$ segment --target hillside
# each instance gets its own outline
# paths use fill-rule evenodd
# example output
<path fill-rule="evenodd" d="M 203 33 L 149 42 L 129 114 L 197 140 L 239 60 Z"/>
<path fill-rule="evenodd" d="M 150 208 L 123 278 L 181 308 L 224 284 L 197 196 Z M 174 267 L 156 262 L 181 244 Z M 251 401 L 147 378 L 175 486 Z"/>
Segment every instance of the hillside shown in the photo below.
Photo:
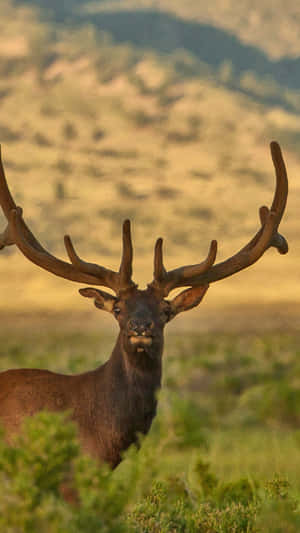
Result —
<path fill-rule="evenodd" d="M 148 9 L 152 12 L 159 12 L 172 14 L 182 19 L 209 25 L 215 28 L 224 30 L 237 37 L 244 43 L 252 45 L 266 52 L 270 58 L 278 59 L 284 57 L 300 57 L 300 38 L 299 34 L 300 14 L 300 6 L 293 0 L 244 0 L 237 3 L 233 0 L 216 0 L 212 3 L 200 2 L 196 0 L 188 0 L 184 2 L 177 0 L 103 0 L 99 1 L 87 0 L 67 0 L 60 2 L 54 0 L 50 3 L 46 0 L 18 0 L 18 4 L 26 4 L 38 6 L 44 15 L 47 14 L 59 21 L 65 23 L 71 20 L 75 21 L 81 16 L 91 14 L 90 22 L 95 23 L 95 13 L 113 12 L 118 13 L 124 10 L 137 11 Z"/>
<path fill-rule="evenodd" d="M 291 308 L 297 302 L 299 248 L 297 222 L 299 191 L 298 183 L 300 124 L 298 115 L 278 107 L 266 106 L 221 85 L 210 76 L 183 78 L 174 67 L 150 52 L 143 54 L 129 46 L 114 44 L 106 34 L 95 33 L 90 27 L 65 32 L 61 29 L 53 40 L 51 24 L 42 23 L 31 8 L 12 8 L 6 1 L 1 20 L 0 95 L 0 138 L 7 177 L 18 203 L 23 206 L 25 217 L 42 243 L 53 252 L 63 256 L 62 236 L 70 232 L 81 257 L 117 269 L 120 251 L 121 222 L 126 217 L 132 218 L 135 248 L 134 277 L 143 284 L 152 278 L 153 245 L 158 236 L 164 236 L 166 244 L 166 265 L 172 267 L 200 260 L 205 256 L 211 239 L 217 238 L 220 244 L 219 259 L 228 256 L 250 239 L 258 224 L 257 208 L 264 203 L 270 203 L 274 184 L 273 172 L 268 146 L 270 140 L 275 139 L 282 143 L 291 179 L 289 211 L 281 227 L 291 244 L 290 256 L 280 257 L 272 250 L 252 269 L 210 289 L 207 307 L 221 310 L 247 302 L 252 310 L 258 303 L 269 307 L 278 302 Z M 2 253 L 0 260 L 2 298 L 0 308 L 6 310 L 73 309 L 75 303 L 81 311 L 86 310 L 86 302 L 74 299 L 74 287 L 39 270 L 11 249 Z"/>
<path fill-rule="evenodd" d="M 185 3 L 183 9 L 178 2 L 172 3 L 165 1 L 158 4 L 153 2 L 114 1 L 88 2 L 73 0 L 66 2 L 47 2 L 43 0 L 28 0 L 26 4 L 39 6 L 39 13 L 44 20 L 51 21 L 56 32 L 63 28 L 69 32 L 87 26 L 94 28 L 98 33 L 105 32 L 110 34 L 116 43 L 132 46 L 137 53 L 154 52 L 166 63 L 170 64 L 182 78 L 205 77 L 213 78 L 220 86 L 250 96 L 261 103 L 273 106 L 278 105 L 290 111 L 300 112 L 300 69 L 297 9 L 288 3 L 283 13 L 281 5 L 271 7 L 267 2 L 250 7 L 248 2 L 240 4 L 237 10 L 231 3 L 217 2 L 219 9 L 207 9 L 193 2 Z M 250 40 L 248 34 L 252 27 L 256 39 Z"/>
<path fill-rule="evenodd" d="M 237 3 L 233 0 L 214 0 L 214 2 L 200 2 L 196 0 L 190 0 L 183 2 L 179 0 L 108 0 L 100 2 L 76 2 L 82 7 L 90 12 L 110 10 L 137 9 L 147 8 L 160 11 L 172 13 L 179 17 L 189 21 L 195 21 L 225 30 L 239 38 L 243 42 L 259 48 L 267 53 L 271 58 L 278 59 L 285 56 L 290 57 L 300 57 L 300 38 L 299 34 L 300 14 L 300 5 L 293 0 L 244 0 Z"/>

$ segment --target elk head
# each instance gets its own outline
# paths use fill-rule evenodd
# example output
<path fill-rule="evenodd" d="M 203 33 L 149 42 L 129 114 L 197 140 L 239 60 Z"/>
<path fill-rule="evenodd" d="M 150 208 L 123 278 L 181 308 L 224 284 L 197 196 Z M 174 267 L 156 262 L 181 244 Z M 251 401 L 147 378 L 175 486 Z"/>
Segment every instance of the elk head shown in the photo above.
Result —
<path fill-rule="evenodd" d="M 161 355 L 163 346 L 163 331 L 165 324 L 180 312 L 191 308 L 199 304 L 208 288 L 208 284 L 186 290 L 170 301 L 164 298 L 166 294 L 154 281 L 146 290 L 139 290 L 131 278 L 132 272 L 132 245 L 129 219 L 123 223 L 123 255 L 120 268 L 118 273 L 110 271 L 110 278 L 116 280 L 114 285 L 106 283 L 116 293 L 116 297 L 104 291 L 89 287 L 78 290 L 81 295 L 88 298 L 93 298 L 96 307 L 110 312 L 118 321 L 120 328 L 120 340 L 127 354 L 134 358 L 139 354 L 144 354 L 151 359 L 159 359 Z M 72 262 L 79 260 L 69 237 L 64 241 Z M 214 241 L 209 258 L 211 265 L 215 257 L 216 245 Z M 197 267 L 199 274 L 207 265 L 207 260 Z"/>
<path fill-rule="evenodd" d="M 185 266 L 169 271 L 165 269 L 163 262 L 162 239 L 158 239 L 155 246 L 154 261 L 154 279 L 145 290 L 139 290 L 132 280 L 132 263 L 133 253 L 130 228 L 130 223 L 127 219 L 123 225 L 123 252 L 119 271 L 115 272 L 102 266 L 84 261 L 77 254 L 69 236 L 65 236 L 64 242 L 70 262 L 60 260 L 45 250 L 33 235 L 24 221 L 21 208 L 17 207 L 8 188 L 0 157 L 0 202 L 8 222 L 8 226 L 0 236 L 0 249 L 8 245 L 16 244 L 19 249 L 30 261 L 56 275 L 70 280 L 95 286 L 103 286 L 111 289 L 115 295 L 90 287 L 78 290 L 82 296 L 94 299 L 95 307 L 111 312 L 120 325 L 122 344 L 126 351 L 136 358 L 143 353 L 151 359 L 161 355 L 163 343 L 163 329 L 165 324 L 181 312 L 192 308 L 199 304 L 211 283 L 227 277 L 255 263 L 269 247 L 275 247 L 282 254 L 288 253 L 287 241 L 277 231 L 285 208 L 288 191 L 287 175 L 280 148 L 276 142 L 271 142 L 271 152 L 276 174 L 276 187 L 271 210 L 264 206 L 259 209 L 261 227 L 249 243 L 234 255 L 226 260 L 215 265 L 217 242 L 212 240 L 207 258 L 199 264 Z M 177 287 L 189 287 L 171 300 L 166 299 L 170 292 Z"/>

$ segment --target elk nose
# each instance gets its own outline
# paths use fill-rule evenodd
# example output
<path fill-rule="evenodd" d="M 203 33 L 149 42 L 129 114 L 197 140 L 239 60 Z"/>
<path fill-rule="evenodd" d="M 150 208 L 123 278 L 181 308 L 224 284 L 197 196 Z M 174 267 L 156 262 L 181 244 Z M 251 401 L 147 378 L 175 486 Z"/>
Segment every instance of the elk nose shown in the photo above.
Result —
<path fill-rule="evenodd" d="M 154 327 L 154 322 L 150 319 L 147 321 L 135 319 L 131 319 L 128 324 L 128 329 L 136 335 L 143 335 Z"/>

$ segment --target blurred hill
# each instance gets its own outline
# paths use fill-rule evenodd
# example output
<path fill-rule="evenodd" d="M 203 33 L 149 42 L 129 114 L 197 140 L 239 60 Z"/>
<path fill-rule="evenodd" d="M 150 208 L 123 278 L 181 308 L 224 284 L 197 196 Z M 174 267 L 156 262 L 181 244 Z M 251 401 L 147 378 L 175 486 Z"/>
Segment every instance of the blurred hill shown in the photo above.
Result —
<path fill-rule="evenodd" d="M 200 2 L 196 0 L 189 0 L 185 2 L 178 0 L 109 0 L 105 2 L 96 2 L 88 4 L 90 10 L 101 7 L 106 8 L 124 9 L 124 5 L 131 9 L 145 7 L 162 11 L 168 11 L 183 19 L 208 24 L 216 28 L 223 29 L 239 38 L 243 42 L 252 45 L 266 52 L 268 56 L 277 59 L 284 56 L 291 57 L 298 57 L 300 53 L 300 38 L 299 34 L 300 8 L 297 2 L 293 0 L 244 0 L 237 3 L 233 0 L 214 0 L 214 2 Z"/>
<path fill-rule="evenodd" d="M 56 21 L 73 22 L 80 17 L 91 17 L 90 21 L 96 22 L 94 18 L 95 13 L 113 12 L 117 14 L 124 10 L 139 11 L 146 9 L 151 13 L 169 13 L 183 20 L 196 22 L 225 30 L 239 38 L 243 42 L 252 45 L 266 52 L 268 56 L 277 59 L 284 56 L 291 57 L 299 57 L 300 51 L 300 38 L 299 34 L 300 10 L 298 3 L 293 0 L 244 0 L 238 3 L 233 0 L 215 0 L 211 3 L 200 2 L 196 0 L 188 0 L 184 2 L 177 0 L 100 0 L 96 1 L 84 0 L 65 0 L 61 2 L 54 0 L 50 3 L 46 0 L 22 0 L 17 3 L 39 6 L 43 13 L 54 17 Z"/>
<path fill-rule="evenodd" d="M 285 3 L 281 0 L 274 3 L 267 0 L 260 2 L 241 2 L 237 7 L 233 1 L 218 0 L 210 6 L 194 1 L 181 3 L 176 1 L 130 0 L 121 1 L 111 0 L 96 2 L 77 0 L 69 0 L 63 3 L 55 1 L 50 3 L 46 0 L 26 0 L 26 4 L 38 6 L 42 17 L 63 26 L 78 27 L 89 24 L 98 29 L 109 32 L 116 42 L 130 44 L 141 50 L 151 50 L 161 55 L 175 54 L 173 62 L 178 70 L 186 76 L 201 76 L 209 71 L 211 75 L 218 78 L 222 85 L 251 95 L 272 105 L 279 104 L 299 111 L 300 79 L 300 39 L 298 29 L 300 21 L 300 9 L 291 0 Z"/>
<path fill-rule="evenodd" d="M 63 257 L 62 234 L 70 233 L 81 257 L 117 269 L 120 252 L 121 222 L 126 217 L 132 218 L 135 247 L 134 277 L 143 284 L 152 279 L 153 245 L 160 234 L 166 241 L 165 263 L 169 267 L 203 260 L 212 237 L 220 242 L 219 260 L 235 252 L 251 238 L 258 225 L 257 207 L 271 202 L 274 186 L 273 171 L 268 146 L 270 140 L 275 139 L 282 143 L 291 179 L 291 191 L 288 209 L 282 228 L 291 245 L 291 254 L 281 258 L 272 249 L 255 267 L 211 288 L 207 303 L 223 313 L 231 306 L 248 304 L 253 311 L 256 305 L 293 307 L 299 300 L 298 262 L 300 254 L 297 223 L 299 190 L 298 172 L 300 131 L 298 86 L 272 75 L 286 44 L 271 53 L 262 40 L 256 49 L 246 31 L 243 39 L 235 28 L 215 23 L 195 2 L 186 3 L 191 11 L 160 1 L 160 7 L 170 13 L 154 11 L 154 2 L 140 2 L 138 11 L 134 3 L 117 2 L 52 2 L 50 13 L 39 0 L 38 10 L 27 2 L 18 5 L 2 0 L 0 27 L 0 138 L 7 177 L 17 202 L 24 207 L 24 216 L 36 235 L 49 250 Z M 66 281 L 52 277 L 30 264 L 11 248 L 2 252 L 0 257 L 1 289 L 0 310 L 74 309 L 74 287 Z M 182 35 L 193 44 L 205 29 L 203 35 L 216 58 L 214 65 L 201 41 L 196 51 L 185 46 Z M 179 40 L 171 42 L 161 23 L 177 24 Z M 77 298 L 78 309 L 86 310 L 86 302 Z M 289 60 L 297 65 L 295 35 L 295 47 Z M 295 14 L 286 1 L 285 16 Z M 248 56 L 252 71 L 242 66 Z M 154 31 L 147 34 L 151 17 Z M 251 13 L 248 3 L 244 1 L 245 13 Z M 240 56 L 239 71 L 233 61 Z M 165 35 L 166 50 L 161 44 Z M 222 57 L 221 48 L 229 54 Z"/>

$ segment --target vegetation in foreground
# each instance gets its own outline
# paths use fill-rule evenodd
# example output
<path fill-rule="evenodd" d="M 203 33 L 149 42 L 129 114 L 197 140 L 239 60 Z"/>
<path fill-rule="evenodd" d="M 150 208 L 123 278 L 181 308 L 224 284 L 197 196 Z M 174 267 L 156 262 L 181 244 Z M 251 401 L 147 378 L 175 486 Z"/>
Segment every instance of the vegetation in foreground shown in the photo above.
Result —
<path fill-rule="evenodd" d="M 0 529 L 12 532 L 113 532 L 132 531 L 152 533 L 186 532 L 215 533 L 248 532 L 298 532 L 300 525 L 300 497 L 299 424 L 300 420 L 299 355 L 299 334 L 277 334 L 265 336 L 212 334 L 201 336 L 169 337 L 165 359 L 164 384 L 159 403 L 159 414 L 147 438 L 142 441 L 140 450 L 130 449 L 121 465 L 113 472 L 100 468 L 80 453 L 73 424 L 64 421 L 61 415 L 44 413 L 28 420 L 23 434 L 9 448 L 1 438 L 0 453 L 0 476 L 2 489 L 0 499 Z M 99 338 L 95 335 L 70 335 L 47 332 L 2 337 L 0 347 L 1 369 L 24 366 L 38 366 L 66 372 L 79 372 L 94 366 L 105 359 L 111 339 L 104 336 L 101 340 L 99 353 Z M 76 488 L 79 503 L 75 506 L 61 498 L 61 480 L 66 480 L 67 486 Z"/>

